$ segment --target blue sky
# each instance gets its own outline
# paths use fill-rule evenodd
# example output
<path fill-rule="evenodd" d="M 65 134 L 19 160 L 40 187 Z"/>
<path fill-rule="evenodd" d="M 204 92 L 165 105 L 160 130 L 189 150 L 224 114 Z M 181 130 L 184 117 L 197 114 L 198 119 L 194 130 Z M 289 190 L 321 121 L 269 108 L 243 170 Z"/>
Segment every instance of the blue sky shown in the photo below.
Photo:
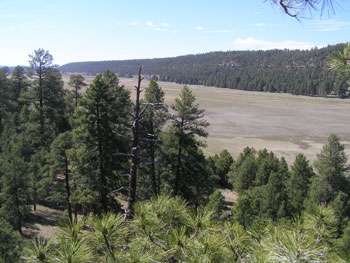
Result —
<path fill-rule="evenodd" d="M 350 0 L 336 0 L 335 14 L 324 13 L 320 18 L 320 13 L 314 13 L 313 17 L 299 21 L 287 16 L 278 8 L 263 0 L 197 0 L 68 0 L 0 0 L 0 65 L 28 65 L 28 54 L 39 48 L 47 49 L 54 57 L 54 63 L 62 65 L 69 62 L 144 58 L 167 57 L 189 54 L 195 54 L 213 51 L 270 49 L 275 48 L 304 49 L 316 46 L 320 47 L 349 41 L 350 31 Z"/>

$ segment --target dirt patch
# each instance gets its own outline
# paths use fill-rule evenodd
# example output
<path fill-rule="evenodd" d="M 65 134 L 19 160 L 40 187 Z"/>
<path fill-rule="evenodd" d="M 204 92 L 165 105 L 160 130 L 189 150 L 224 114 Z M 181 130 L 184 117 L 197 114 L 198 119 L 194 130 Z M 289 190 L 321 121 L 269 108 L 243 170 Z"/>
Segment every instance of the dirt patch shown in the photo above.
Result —
<path fill-rule="evenodd" d="M 224 217 L 228 217 L 232 215 L 232 208 L 234 204 L 237 200 L 239 196 L 238 193 L 235 192 L 230 190 L 231 189 L 220 189 L 220 191 L 224 197 L 224 204 L 225 202 L 224 209 Z"/>
<path fill-rule="evenodd" d="M 237 202 L 235 201 L 237 200 L 239 196 L 238 193 L 235 192 L 230 190 L 231 189 L 222 189 L 220 190 L 225 199 L 225 201 L 233 202 Z"/>
<path fill-rule="evenodd" d="M 26 237 L 32 238 L 36 236 L 39 236 L 43 238 L 48 239 L 54 234 L 61 232 L 58 226 L 61 221 L 65 218 L 64 211 L 54 209 L 39 205 L 37 205 L 36 211 L 31 211 L 29 217 L 29 221 L 25 224 L 23 228 L 23 232 Z"/>

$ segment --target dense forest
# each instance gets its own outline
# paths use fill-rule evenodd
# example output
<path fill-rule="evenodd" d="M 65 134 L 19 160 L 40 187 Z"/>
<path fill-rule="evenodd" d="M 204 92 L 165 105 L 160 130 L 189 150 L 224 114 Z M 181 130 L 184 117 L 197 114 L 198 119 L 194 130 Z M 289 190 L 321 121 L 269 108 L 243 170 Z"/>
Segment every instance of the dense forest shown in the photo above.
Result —
<path fill-rule="evenodd" d="M 349 198 L 350 192 L 349 167 L 343 144 L 336 135 L 331 134 L 313 165 L 300 153 L 290 167 L 284 159 L 265 149 L 245 148 L 235 161 L 226 149 L 216 155 L 206 157 L 201 150 L 205 145 L 201 139 L 207 136 L 206 127 L 210 124 L 204 119 L 205 113 L 196 102 L 196 98 L 186 85 L 170 107 L 164 104 L 164 92 L 155 80 L 144 91 L 144 99 L 140 99 L 140 84 L 144 76 L 139 68 L 136 100 L 130 99 L 130 92 L 120 85 L 117 75 L 109 70 L 97 75 L 83 94 L 79 91 L 86 85 L 81 74 L 70 75 L 69 90 L 64 89 L 60 71 L 52 63 L 54 57 L 47 51 L 38 48 L 30 56 L 31 72 L 27 75 L 22 67 L 16 67 L 11 74 L 5 67 L 0 72 L 0 262 L 234 262 L 350 262 L 350 207 Z M 32 215 L 38 204 L 65 211 L 60 232 L 48 239 L 27 235 L 23 226 L 33 219 Z M 239 196 L 228 212 L 222 189 L 230 189 Z"/>
<path fill-rule="evenodd" d="M 203 54 L 182 56 L 170 58 L 129 60 L 121 61 L 79 62 L 66 64 L 59 68 L 62 73 L 87 73 L 93 75 L 109 70 L 114 72 L 121 77 L 130 77 L 137 74 L 138 65 L 144 65 L 144 72 L 150 79 L 175 82 L 185 84 L 199 84 L 218 87 L 253 91 L 276 92 L 289 93 L 299 95 L 348 97 L 348 84 L 344 75 L 336 74 L 329 70 L 328 62 L 332 53 L 343 49 L 345 45 L 339 44 L 322 48 L 315 48 L 311 50 L 279 50 L 257 51 L 240 51 L 212 52 Z"/>

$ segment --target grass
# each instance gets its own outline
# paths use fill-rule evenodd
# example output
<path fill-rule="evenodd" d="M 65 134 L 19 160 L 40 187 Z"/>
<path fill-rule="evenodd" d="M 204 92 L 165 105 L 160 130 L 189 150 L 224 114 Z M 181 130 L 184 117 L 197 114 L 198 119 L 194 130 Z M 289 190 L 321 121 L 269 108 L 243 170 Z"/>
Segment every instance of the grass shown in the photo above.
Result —
<path fill-rule="evenodd" d="M 298 96 L 287 94 L 256 92 L 251 92 L 195 85 L 189 85 L 201 107 L 205 109 L 207 119 L 211 124 L 208 128 L 209 136 L 206 140 L 208 146 L 204 149 L 205 155 L 212 155 L 226 149 L 236 158 L 241 151 L 247 146 L 259 149 L 267 148 L 275 153 L 280 157 L 284 156 L 289 164 L 293 163 L 296 155 L 301 152 L 311 161 L 316 160 L 316 155 L 321 149 L 330 133 L 338 134 L 345 145 L 348 153 L 350 144 L 350 123 L 349 119 L 350 105 L 350 100 L 344 99 Z M 184 85 L 168 82 L 158 82 L 166 93 L 165 102 L 170 105 L 178 94 Z M 133 93 L 136 82 L 136 78 L 121 78 L 120 82 Z M 143 88 L 148 86 L 149 81 L 145 80 L 141 83 Z M 94 77 L 86 76 L 86 82 L 91 83 Z M 63 76 L 67 87 L 68 76 Z"/>

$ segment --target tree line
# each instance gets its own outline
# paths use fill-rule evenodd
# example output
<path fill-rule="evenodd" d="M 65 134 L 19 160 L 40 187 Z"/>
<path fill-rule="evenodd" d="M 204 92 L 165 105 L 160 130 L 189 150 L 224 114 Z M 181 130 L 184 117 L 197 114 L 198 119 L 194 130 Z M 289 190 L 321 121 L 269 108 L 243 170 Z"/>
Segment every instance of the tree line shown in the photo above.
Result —
<path fill-rule="evenodd" d="M 328 62 L 333 53 L 343 50 L 345 46 L 343 43 L 338 45 L 308 50 L 279 50 L 257 51 L 240 51 L 212 52 L 203 54 L 182 56 L 172 58 L 148 59 L 117 61 L 83 62 L 69 63 L 60 67 L 61 72 L 66 73 L 82 72 L 94 75 L 109 69 L 121 77 L 131 77 L 137 74 L 138 65 L 143 65 L 145 69 L 144 73 L 151 79 L 155 80 L 168 81 L 185 84 L 193 84 L 251 91 L 292 93 L 296 95 L 319 96 L 336 96 L 341 98 L 349 96 L 349 89 L 348 76 L 341 73 L 329 70 Z"/>
<path fill-rule="evenodd" d="M 60 71 L 52 64 L 53 57 L 47 50 L 37 49 L 30 56 L 31 74 L 25 74 L 23 67 L 16 67 L 11 75 L 6 69 L 0 70 L 0 206 L 1 258 L 6 262 L 108 262 L 256 262 L 324 261 L 331 260 L 349 261 L 350 249 L 348 237 L 350 205 L 348 201 L 350 192 L 347 158 L 343 145 L 336 135 L 331 134 L 313 166 L 302 154 L 297 156 L 294 163 L 289 167 L 283 157 L 278 159 L 272 151 L 245 148 L 235 161 L 226 149 L 218 155 L 205 157 L 202 151 L 208 123 L 204 118 L 204 112 L 196 102 L 195 97 L 186 84 L 170 108 L 164 103 L 164 92 L 156 81 L 150 81 L 142 99 L 132 101 L 130 92 L 120 85 L 117 75 L 109 70 L 97 76 L 82 95 L 81 90 L 85 85 L 83 76 L 76 74 L 70 76 L 70 90 L 64 90 Z M 36 210 L 38 204 L 63 209 L 66 213 L 63 234 L 49 240 L 36 239 L 31 242 L 22 241 L 18 235 L 23 235 L 23 225 L 30 217 L 31 210 Z M 234 190 L 239 196 L 230 213 L 224 213 L 225 201 L 220 189 Z M 138 203 L 132 203 L 130 212 L 122 203 L 133 192 Z M 134 186 L 129 185 L 133 168 L 136 174 Z M 138 143 L 134 144 L 136 135 Z M 139 73 L 139 84 L 142 79 Z"/>

